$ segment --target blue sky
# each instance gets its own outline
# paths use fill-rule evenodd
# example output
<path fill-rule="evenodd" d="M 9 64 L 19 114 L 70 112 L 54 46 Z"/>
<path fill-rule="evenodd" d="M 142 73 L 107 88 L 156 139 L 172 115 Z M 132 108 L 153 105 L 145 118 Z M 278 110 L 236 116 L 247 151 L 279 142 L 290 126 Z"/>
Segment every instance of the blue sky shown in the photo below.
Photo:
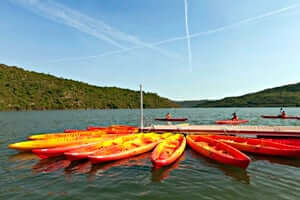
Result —
<path fill-rule="evenodd" d="M 69 78 L 101 86 L 114 86 L 138 90 L 138 85 L 142 83 L 146 91 L 155 92 L 162 96 L 178 100 L 215 99 L 230 96 L 235 96 L 263 89 L 286 84 L 300 82 L 300 0 L 168 0 L 91 0 L 87 1 L 61 0 L 5 0 L 0 2 L 0 63 L 19 66 L 25 69 L 52 74 L 61 77 Z"/>

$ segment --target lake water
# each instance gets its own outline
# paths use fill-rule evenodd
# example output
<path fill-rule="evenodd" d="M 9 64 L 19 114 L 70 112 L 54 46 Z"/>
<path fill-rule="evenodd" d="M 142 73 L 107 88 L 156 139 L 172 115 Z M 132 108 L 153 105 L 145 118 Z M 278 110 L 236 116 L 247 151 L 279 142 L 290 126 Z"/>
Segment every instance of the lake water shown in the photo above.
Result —
<path fill-rule="evenodd" d="M 173 166 L 157 169 L 153 168 L 149 158 L 149 153 L 125 160 L 99 165 L 91 165 L 88 161 L 70 162 L 63 157 L 41 160 L 30 153 L 21 153 L 7 148 L 8 144 L 24 140 L 33 133 L 52 132 L 62 132 L 65 128 L 74 129 L 83 129 L 89 125 L 103 125 L 120 124 L 139 125 L 139 110 L 125 110 L 95 110 L 61 111 L 8 112 L 0 112 L 0 199 L 86 199 L 147 199 L 151 200 L 184 199 L 218 199 L 222 200 L 243 199 L 300 199 L 300 159 L 290 159 L 250 155 L 252 161 L 248 168 L 244 170 L 220 164 L 205 158 L 187 148 L 184 155 Z M 279 108 L 217 108 L 208 109 L 199 108 L 195 109 L 144 109 L 145 119 L 145 125 L 155 124 L 154 118 L 163 116 L 169 111 L 173 117 L 188 117 L 190 124 L 214 124 L 215 120 L 230 118 L 232 112 L 236 112 L 240 118 L 249 119 L 251 125 L 300 125 L 300 120 L 273 120 L 260 118 L 261 114 L 275 115 L 279 113 Z M 300 115 L 300 108 L 286 108 L 287 115 Z"/>

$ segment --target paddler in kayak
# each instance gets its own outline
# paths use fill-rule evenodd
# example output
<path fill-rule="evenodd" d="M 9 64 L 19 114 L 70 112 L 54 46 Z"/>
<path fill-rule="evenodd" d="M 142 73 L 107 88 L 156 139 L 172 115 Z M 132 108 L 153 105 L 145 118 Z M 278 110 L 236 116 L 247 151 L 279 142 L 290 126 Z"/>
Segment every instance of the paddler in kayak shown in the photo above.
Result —
<path fill-rule="evenodd" d="M 172 118 L 170 113 L 167 113 L 165 118 L 167 119 L 171 119 Z M 171 125 L 173 124 L 169 121 L 167 121 L 168 126 L 169 125 Z"/>
<path fill-rule="evenodd" d="M 281 118 L 285 118 L 286 117 L 286 113 L 281 106 L 280 111 L 281 114 L 280 115 Z"/>
<path fill-rule="evenodd" d="M 236 114 L 236 112 L 234 112 L 233 114 L 232 112 L 232 116 L 231 120 L 236 121 L 238 121 L 239 120 Z"/>
<path fill-rule="evenodd" d="M 169 113 L 166 114 L 166 119 L 171 119 L 171 114 Z"/>

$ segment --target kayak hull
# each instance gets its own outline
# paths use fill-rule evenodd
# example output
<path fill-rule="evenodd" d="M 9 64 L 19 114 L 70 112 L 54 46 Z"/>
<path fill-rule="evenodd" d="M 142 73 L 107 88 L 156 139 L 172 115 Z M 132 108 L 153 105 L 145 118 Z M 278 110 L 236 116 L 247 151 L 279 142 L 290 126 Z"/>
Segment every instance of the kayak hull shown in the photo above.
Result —
<path fill-rule="evenodd" d="M 251 160 L 250 158 L 241 152 L 227 144 L 212 139 L 204 136 L 196 135 L 190 135 L 186 138 L 189 146 L 194 150 L 204 156 L 221 163 L 231 165 L 245 169 L 246 168 L 247 168 Z"/>
<path fill-rule="evenodd" d="M 186 139 L 183 135 L 179 134 L 175 134 L 177 135 L 171 136 L 156 146 L 154 150 L 151 155 L 151 160 L 154 166 L 157 167 L 166 166 L 171 164 L 175 162 L 183 153 L 185 149 L 186 145 Z"/>
<path fill-rule="evenodd" d="M 247 138 L 238 137 L 234 136 L 229 136 L 211 135 L 210 138 L 220 141 L 229 145 L 241 151 L 248 152 L 256 154 L 268 155 L 273 156 L 295 157 L 299 157 L 300 155 L 300 147 L 291 146 L 284 144 L 276 143 L 276 142 L 259 139 Z"/>
<path fill-rule="evenodd" d="M 219 120 L 215 122 L 217 123 L 215 124 L 230 124 L 234 125 L 246 123 L 250 122 L 247 120 Z"/>

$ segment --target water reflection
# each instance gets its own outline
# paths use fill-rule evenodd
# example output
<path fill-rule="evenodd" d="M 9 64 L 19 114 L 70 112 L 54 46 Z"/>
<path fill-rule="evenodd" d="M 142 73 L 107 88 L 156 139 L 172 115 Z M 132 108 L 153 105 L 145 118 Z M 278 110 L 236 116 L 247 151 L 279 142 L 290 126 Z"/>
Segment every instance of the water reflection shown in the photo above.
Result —
<path fill-rule="evenodd" d="M 214 167 L 218 169 L 223 172 L 224 175 L 230 177 L 239 182 L 243 183 L 250 184 L 250 176 L 247 171 L 248 170 L 243 169 L 233 166 L 227 165 L 220 163 L 214 161 L 206 157 L 202 156 L 196 152 L 192 150 L 188 151 L 190 152 L 191 157 L 200 160 L 202 160 L 204 164 L 210 167 Z"/>
<path fill-rule="evenodd" d="M 69 166 L 65 168 L 65 173 L 68 174 L 75 174 L 73 173 L 82 174 L 87 173 L 92 170 L 92 165 L 90 161 L 85 159 L 86 160 L 78 160 L 72 161 L 70 165 Z"/>
<path fill-rule="evenodd" d="M 160 182 L 167 178 L 168 178 L 170 172 L 178 168 L 181 161 L 185 160 L 185 153 L 186 155 L 185 151 L 182 155 L 176 162 L 169 166 L 162 167 L 156 168 L 158 167 L 152 167 L 151 174 L 152 172 L 152 181 L 156 182 Z"/>
<path fill-rule="evenodd" d="M 45 159 L 40 160 L 39 162 L 32 167 L 33 172 L 37 173 L 41 173 L 43 172 L 48 173 L 57 171 L 57 170 L 65 168 L 70 165 L 71 161 L 67 160 L 64 156 L 59 156 L 61 157 L 57 157 Z"/>
<path fill-rule="evenodd" d="M 19 153 L 12 155 L 9 156 L 8 159 L 9 162 L 26 161 L 33 160 L 39 160 L 39 157 L 34 154 L 35 153 L 29 152 L 19 152 Z"/>
<path fill-rule="evenodd" d="M 252 160 L 255 162 L 255 161 L 259 161 L 264 160 L 262 161 L 267 161 L 274 164 L 286 165 L 294 167 L 300 167 L 300 158 L 293 158 L 281 157 L 269 156 L 259 155 L 255 155 Z"/>
<path fill-rule="evenodd" d="M 134 157 L 129 158 L 111 162 L 98 164 L 92 166 L 92 168 L 89 173 L 89 178 L 88 176 L 89 181 L 93 181 L 94 180 L 96 176 L 101 176 L 101 173 L 110 169 L 114 167 L 123 166 L 145 166 L 149 159 L 150 159 L 151 153 L 150 151 L 149 153 L 145 153 Z"/>

